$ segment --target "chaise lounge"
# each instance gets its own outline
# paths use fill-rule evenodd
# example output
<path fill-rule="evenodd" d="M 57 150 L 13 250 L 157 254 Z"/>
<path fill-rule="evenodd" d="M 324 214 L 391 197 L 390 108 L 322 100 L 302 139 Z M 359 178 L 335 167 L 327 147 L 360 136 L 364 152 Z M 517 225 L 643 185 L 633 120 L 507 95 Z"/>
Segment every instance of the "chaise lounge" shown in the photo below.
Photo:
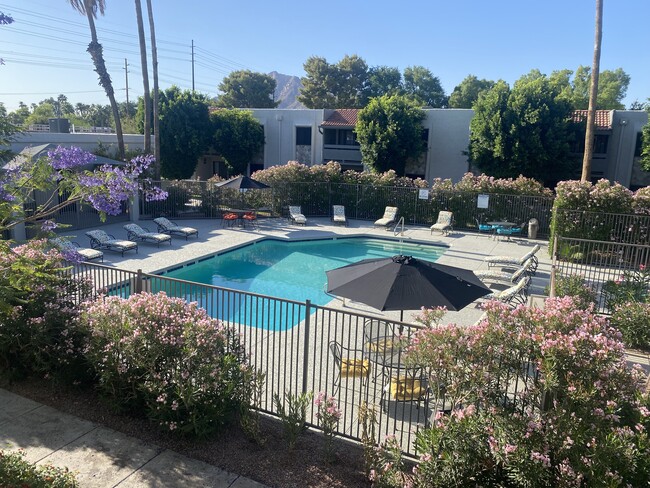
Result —
<path fill-rule="evenodd" d="M 430 227 L 430 233 L 432 234 L 434 230 L 438 230 L 443 234 L 449 234 L 449 232 L 453 230 L 453 213 L 449 211 L 440 211 L 438 215 L 437 222 Z"/>
<path fill-rule="evenodd" d="M 497 266 L 523 266 L 526 261 L 531 258 L 533 259 L 533 263 L 531 267 L 532 272 L 536 271 L 538 264 L 538 260 L 535 255 L 540 249 L 540 245 L 536 244 L 530 251 L 520 258 L 509 256 L 487 256 L 484 260 L 488 265 L 488 267 Z"/>
<path fill-rule="evenodd" d="M 151 232 L 147 229 L 142 227 L 139 224 L 131 223 L 123 226 L 127 233 L 127 239 L 132 240 L 150 241 L 157 244 L 159 248 L 162 242 L 168 242 L 171 246 L 171 236 L 163 233 Z"/>
<path fill-rule="evenodd" d="M 49 239 L 49 242 L 64 253 L 72 253 L 70 254 L 81 256 L 83 261 L 91 261 L 96 259 L 100 259 L 102 263 L 104 255 L 102 251 L 95 249 L 83 248 L 77 243 L 61 237 Z"/>
<path fill-rule="evenodd" d="M 342 205 L 333 205 L 333 211 L 332 220 L 333 222 L 338 224 L 342 224 L 347 227 L 347 221 L 345 213 L 345 207 Z"/>
<path fill-rule="evenodd" d="M 135 242 L 127 240 L 120 240 L 102 230 L 92 230 L 85 233 L 90 238 L 91 248 L 96 249 L 102 249 L 120 252 L 123 257 L 125 251 L 134 250 L 138 253 L 138 244 Z"/>
<path fill-rule="evenodd" d="M 300 225 L 305 225 L 307 221 L 306 217 L 301 213 L 301 206 L 289 206 L 289 220 L 294 223 Z"/>
<path fill-rule="evenodd" d="M 387 206 L 384 213 L 383 217 L 379 219 L 374 222 L 374 226 L 379 227 L 383 226 L 387 229 L 392 224 L 396 222 L 398 209 L 397 207 L 391 207 Z"/>
<path fill-rule="evenodd" d="M 188 241 L 188 237 L 192 235 L 196 235 L 198 239 L 198 230 L 194 228 L 190 227 L 180 226 L 164 217 L 161 217 L 153 219 L 157 226 L 157 231 L 160 233 L 164 233 L 172 235 L 183 235 Z"/>

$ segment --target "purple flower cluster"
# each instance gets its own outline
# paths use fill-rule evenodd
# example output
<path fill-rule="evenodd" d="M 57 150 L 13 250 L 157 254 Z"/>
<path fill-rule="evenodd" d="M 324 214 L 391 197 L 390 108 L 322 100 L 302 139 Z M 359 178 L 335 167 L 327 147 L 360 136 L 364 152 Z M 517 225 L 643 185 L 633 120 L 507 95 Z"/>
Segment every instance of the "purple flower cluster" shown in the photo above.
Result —
<path fill-rule="evenodd" d="M 75 146 L 67 147 L 58 146 L 55 149 L 48 151 L 47 155 L 51 165 L 55 170 L 65 170 L 77 168 L 91 164 L 96 161 L 96 156 Z"/>

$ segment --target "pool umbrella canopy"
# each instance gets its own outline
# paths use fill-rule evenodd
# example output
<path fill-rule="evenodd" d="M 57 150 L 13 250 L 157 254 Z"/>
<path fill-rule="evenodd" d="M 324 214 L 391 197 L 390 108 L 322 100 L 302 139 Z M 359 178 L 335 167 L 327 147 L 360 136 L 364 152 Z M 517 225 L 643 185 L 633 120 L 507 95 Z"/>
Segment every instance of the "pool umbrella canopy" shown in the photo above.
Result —
<path fill-rule="evenodd" d="M 253 179 L 247 176 L 241 176 L 241 175 L 226 181 L 217 184 L 217 186 L 227 188 L 238 189 L 242 190 L 251 189 L 263 189 L 270 188 L 269 186 L 263 183 Z"/>
<path fill-rule="evenodd" d="M 403 310 L 413 310 L 425 307 L 443 306 L 452 311 L 460 310 L 477 299 L 491 292 L 472 271 L 405 256 L 395 256 L 390 258 L 368 259 L 326 272 L 328 281 L 326 292 L 369 305 L 382 311 L 393 310 L 400 310 L 403 321 Z"/>

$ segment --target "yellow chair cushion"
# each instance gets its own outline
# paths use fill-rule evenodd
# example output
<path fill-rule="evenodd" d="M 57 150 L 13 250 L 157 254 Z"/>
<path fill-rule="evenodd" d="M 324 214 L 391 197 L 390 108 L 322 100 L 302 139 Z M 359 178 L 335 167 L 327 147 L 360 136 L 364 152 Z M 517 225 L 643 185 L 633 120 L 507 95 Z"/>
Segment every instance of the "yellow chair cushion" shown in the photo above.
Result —
<path fill-rule="evenodd" d="M 422 385 L 421 379 L 403 377 L 391 378 L 390 387 L 390 393 L 392 398 L 399 401 L 410 401 L 417 400 L 425 396 L 426 390 Z"/>
<path fill-rule="evenodd" d="M 393 349 L 394 343 L 392 339 L 382 339 L 366 343 L 366 349 L 371 352 L 376 352 L 384 354 L 388 351 Z"/>
<path fill-rule="evenodd" d="M 341 361 L 341 377 L 364 377 L 369 375 L 370 371 L 370 365 L 368 360 L 349 358 L 343 358 Z"/>

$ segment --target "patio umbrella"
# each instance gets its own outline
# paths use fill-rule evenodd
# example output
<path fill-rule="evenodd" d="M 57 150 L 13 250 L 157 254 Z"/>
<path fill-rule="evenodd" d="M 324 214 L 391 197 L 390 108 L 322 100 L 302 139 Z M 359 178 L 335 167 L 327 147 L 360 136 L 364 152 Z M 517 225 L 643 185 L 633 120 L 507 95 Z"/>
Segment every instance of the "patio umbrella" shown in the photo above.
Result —
<path fill-rule="evenodd" d="M 218 183 L 217 186 L 220 187 L 236 189 L 242 190 L 253 189 L 263 189 L 270 188 L 269 186 L 263 183 L 253 179 L 247 176 L 241 176 L 241 175 L 223 182 Z"/>
<path fill-rule="evenodd" d="M 326 272 L 328 281 L 326 292 L 369 305 L 382 311 L 391 310 L 401 310 L 400 320 L 403 320 L 403 311 L 417 309 L 423 307 L 445 306 L 448 310 L 457 311 L 481 297 L 491 292 L 472 271 L 401 255 L 388 258 L 368 259 Z"/>

